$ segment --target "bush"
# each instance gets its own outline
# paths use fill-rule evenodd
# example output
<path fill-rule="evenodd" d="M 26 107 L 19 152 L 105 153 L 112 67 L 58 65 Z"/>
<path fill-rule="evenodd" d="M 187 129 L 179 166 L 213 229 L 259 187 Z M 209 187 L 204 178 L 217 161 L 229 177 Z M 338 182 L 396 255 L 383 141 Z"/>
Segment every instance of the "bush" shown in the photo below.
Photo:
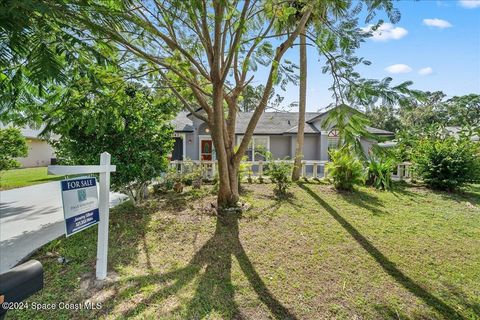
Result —
<path fill-rule="evenodd" d="M 413 154 L 414 169 L 419 176 L 430 188 L 444 190 L 454 190 L 468 183 L 480 182 L 480 148 L 479 144 L 465 139 L 456 140 L 453 136 L 445 139 L 424 139 L 419 142 L 415 148 Z"/>
<path fill-rule="evenodd" d="M 19 129 L 15 128 L 8 128 L 4 129 L 0 129 L 0 170 L 6 170 L 21 166 L 20 163 L 12 158 L 21 157 L 26 157 L 28 152 L 26 140 L 21 133 Z"/>
<path fill-rule="evenodd" d="M 292 183 L 290 179 L 292 173 L 293 165 L 292 163 L 285 161 L 278 161 L 276 162 L 271 162 L 269 165 L 268 173 L 272 182 L 276 184 L 276 190 L 279 194 L 284 195 L 286 194 L 288 188 Z"/>
<path fill-rule="evenodd" d="M 134 203 L 143 201 L 145 197 L 145 190 L 152 180 L 168 169 L 169 162 L 168 157 L 173 148 L 173 130 L 171 120 L 178 107 L 164 92 L 153 91 L 138 84 L 126 82 L 114 75 L 102 75 L 101 79 L 94 81 L 88 77 L 75 80 L 65 93 L 68 98 L 64 99 L 49 116 L 45 130 L 62 136 L 54 145 L 59 163 L 64 164 L 87 165 L 98 164 L 99 155 L 105 151 L 110 153 L 112 164 L 117 165 L 117 170 L 111 177 L 112 190 L 126 193 Z"/>
<path fill-rule="evenodd" d="M 177 178 L 178 174 L 175 169 L 170 168 L 160 179 L 158 183 L 153 185 L 153 192 L 156 194 L 161 194 L 173 189 L 173 186 L 176 180 L 178 180 Z"/>
<path fill-rule="evenodd" d="M 368 167 L 366 184 L 382 190 L 392 190 L 392 180 L 393 164 L 393 160 L 389 159 L 377 158 L 371 158 L 368 162 Z"/>
<path fill-rule="evenodd" d="M 359 184 L 363 184 L 364 180 L 364 171 L 362 163 L 354 156 L 352 151 L 349 147 L 344 147 L 337 150 L 333 150 L 330 152 L 331 162 L 326 165 L 327 175 L 331 178 L 336 189 L 341 190 L 346 190 L 348 191 L 353 190 L 353 186 Z"/>

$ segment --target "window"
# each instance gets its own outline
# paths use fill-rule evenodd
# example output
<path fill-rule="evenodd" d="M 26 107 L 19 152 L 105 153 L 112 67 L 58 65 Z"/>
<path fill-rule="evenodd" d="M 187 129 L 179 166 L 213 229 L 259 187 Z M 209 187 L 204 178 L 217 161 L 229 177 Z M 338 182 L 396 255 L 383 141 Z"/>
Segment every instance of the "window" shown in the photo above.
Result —
<path fill-rule="evenodd" d="M 266 154 L 270 149 L 270 141 L 269 136 L 253 136 L 247 148 L 246 155 L 249 161 L 258 161 L 266 159 Z M 237 145 L 239 145 L 243 138 L 243 136 L 237 136 Z"/>
<path fill-rule="evenodd" d="M 339 145 L 339 131 L 337 130 L 331 130 L 328 134 L 328 149 L 329 151 L 333 149 L 338 149 Z"/>

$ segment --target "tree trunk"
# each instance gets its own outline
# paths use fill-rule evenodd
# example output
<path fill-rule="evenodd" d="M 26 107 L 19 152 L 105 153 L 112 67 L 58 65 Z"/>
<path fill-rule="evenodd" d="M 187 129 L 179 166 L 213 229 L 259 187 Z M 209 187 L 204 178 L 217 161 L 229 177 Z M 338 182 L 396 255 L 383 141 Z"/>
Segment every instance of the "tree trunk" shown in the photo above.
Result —
<path fill-rule="evenodd" d="M 305 32 L 305 28 L 303 27 L 300 32 L 300 69 L 299 102 L 299 111 L 298 126 L 296 146 L 294 165 L 292 176 L 292 180 L 295 181 L 299 180 L 301 173 L 301 163 L 303 155 L 304 136 L 305 122 L 306 98 L 306 93 L 307 65 L 306 40 Z"/>
<path fill-rule="evenodd" d="M 232 162 L 232 157 L 227 157 L 224 159 L 217 158 L 218 162 L 219 182 L 219 188 L 217 198 L 217 205 L 221 212 L 222 209 L 236 207 L 239 200 L 238 177 L 238 169 Z"/>
<path fill-rule="evenodd" d="M 239 200 L 238 181 L 238 170 L 239 166 L 235 164 L 235 155 L 231 146 L 234 142 L 228 134 L 226 134 L 226 122 L 224 118 L 223 107 L 223 86 L 218 85 L 213 88 L 213 108 L 215 112 L 213 115 L 213 125 L 210 126 L 212 138 L 216 151 L 218 165 L 217 165 L 219 184 L 219 189 L 217 197 L 217 206 L 220 212 L 226 208 L 236 207 Z"/>

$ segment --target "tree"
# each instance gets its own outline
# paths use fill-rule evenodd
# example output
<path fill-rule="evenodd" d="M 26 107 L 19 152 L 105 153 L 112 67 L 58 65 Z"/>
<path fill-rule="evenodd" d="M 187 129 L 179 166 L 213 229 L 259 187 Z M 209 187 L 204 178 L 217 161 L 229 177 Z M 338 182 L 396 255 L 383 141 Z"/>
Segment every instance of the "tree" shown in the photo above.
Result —
<path fill-rule="evenodd" d="M 98 163 L 98 157 L 104 150 L 111 154 L 113 164 L 117 165 L 117 170 L 111 177 L 112 189 L 126 193 L 134 203 L 142 200 L 147 186 L 152 178 L 156 178 L 168 168 L 168 157 L 173 147 L 173 129 L 170 123 L 174 113 L 179 107 L 170 102 L 171 98 L 163 92 L 156 93 L 137 84 L 127 83 L 116 77 L 108 76 L 103 83 L 93 82 L 86 78 L 79 79 L 65 93 L 65 101 L 52 110 L 45 130 L 57 133 L 62 137 L 54 145 L 57 150 L 57 156 L 60 163 L 81 165 Z"/>
<path fill-rule="evenodd" d="M 370 121 L 373 127 L 379 128 L 393 132 L 397 132 L 403 128 L 400 120 L 398 116 L 398 109 L 391 105 L 382 105 L 378 106 L 368 107 L 365 114 Z"/>
<path fill-rule="evenodd" d="M 300 46 L 299 50 L 300 56 L 300 74 L 299 97 L 299 112 L 298 125 L 296 147 L 295 155 L 294 164 L 292 172 L 292 180 L 295 181 L 299 180 L 301 173 L 301 163 L 303 151 L 304 139 L 305 122 L 306 100 L 307 78 L 307 53 L 306 42 L 305 25 L 300 32 Z"/>
<path fill-rule="evenodd" d="M 307 55 L 306 51 L 307 37 L 314 40 L 321 55 L 326 58 L 327 63 L 322 72 L 330 72 L 334 80 L 331 88 L 334 93 L 337 105 L 345 103 L 343 99 L 345 94 L 347 101 L 359 101 L 359 96 L 364 99 L 376 99 L 380 96 L 386 97 L 387 95 L 394 96 L 396 100 L 403 97 L 397 93 L 397 88 L 389 89 L 387 83 L 375 81 L 366 81 L 360 78 L 358 73 L 354 72 L 354 66 L 360 63 L 369 64 L 369 62 L 351 55 L 354 51 L 366 37 L 371 36 L 371 33 L 359 34 L 357 28 L 358 20 L 357 15 L 363 8 L 361 1 L 351 11 L 347 10 L 349 6 L 346 2 L 338 1 L 324 1 L 319 9 L 313 12 L 308 23 L 300 33 L 300 94 L 297 139 L 294 168 L 292 174 L 292 180 L 298 180 L 300 176 L 305 124 L 307 73 Z M 400 21 L 400 12 L 393 7 L 390 1 L 366 1 L 367 11 L 365 22 L 369 22 L 375 15 L 377 9 L 383 9 L 392 23 Z M 338 27 L 334 30 L 328 27 L 336 22 L 342 20 Z M 383 22 L 381 21 L 372 29 L 375 30 Z M 302 8 L 302 2 L 297 2 L 297 7 Z M 312 31 L 320 35 L 314 38 Z M 364 90 L 370 86 L 370 90 Z"/>
<path fill-rule="evenodd" d="M 456 96 L 448 100 L 443 104 L 446 112 L 448 115 L 448 125 L 452 126 L 471 127 L 480 127 L 480 94 L 470 94 L 468 95 L 460 96 Z"/>
<path fill-rule="evenodd" d="M 296 142 L 296 146 L 293 170 L 292 173 L 292 180 L 297 181 L 301 175 L 301 162 L 303 155 L 304 136 L 305 124 L 306 101 L 307 81 L 307 28 L 313 24 L 311 23 L 316 23 L 317 26 L 328 23 L 329 22 L 325 19 L 329 10 L 337 19 L 340 16 L 344 16 L 347 12 L 347 7 L 345 2 L 337 1 L 325 1 L 321 3 L 321 9 L 317 9 L 300 31 L 299 56 L 300 60 L 299 103 L 299 111 Z M 295 2 L 298 12 L 302 11 L 304 4 L 300 1 Z M 297 14 L 294 18 L 299 20 L 300 16 Z"/>
<path fill-rule="evenodd" d="M 282 84 L 291 79 L 292 70 L 291 63 L 283 60 L 284 54 L 292 45 L 312 13 L 323 7 L 324 0 L 305 1 L 299 19 L 278 33 L 273 26 L 280 22 L 288 21 L 292 15 L 298 14 L 293 1 L 277 1 L 273 0 L 257 1 L 172 1 L 73 1 L 67 4 L 61 3 L 54 10 L 56 19 L 61 19 L 77 31 L 85 31 L 88 41 L 119 50 L 124 60 L 131 61 L 130 66 L 135 66 L 142 81 L 157 86 L 161 77 L 161 85 L 169 88 L 176 97 L 193 115 L 206 122 L 210 129 L 218 161 L 219 178 L 218 207 L 236 206 L 239 198 L 238 189 L 238 169 L 260 117 L 266 108 L 273 85 Z M 336 1 L 349 10 L 351 18 L 348 23 L 335 21 L 335 17 L 326 17 L 325 29 L 333 29 L 325 38 L 326 32 L 314 37 L 316 44 L 324 46 L 323 50 L 331 52 L 337 43 L 346 51 L 351 52 L 359 46 L 360 38 L 364 38 L 355 18 L 360 14 L 362 3 L 353 6 L 351 0 Z M 258 63 L 266 66 L 268 71 L 263 94 L 253 113 L 237 152 L 235 152 L 235 128 L 239 99 L 246 86 L 255 78 L 250 72 L 256 70 Z M 392 9 L 392 2 L 388 0 L 364 1 L 368 9 L 367 21 L 373 19 L 375 9 L 385 9 L 389 15 L 397 15 L 398 11 Z M 344 36 L 337 38 L 338 29 L 345 29 Z M 342 60 L 337 55 L 329 61 Z"/>
<path fill-rule="evenodd" d="M 420 129 L 435 123 L 446 125 L 447 121 L 448 121 L 446 112 L 442 106 L 442 101 L 446 95 L 440 91 L 434 92 L 425 92 L 424 99 L 411 101 L 400 108 L 399 115 L 402 126 L 406 128 L 418 128 Z"/>
<path fill-rule="evenodd" d="M 26 157 L 28 153 L 28 148 L 25 137 L 22 134 L 19 129 L 15 128 L 6 128 L 4 129 L 0 129 L 0 171 L 7 170 L 20 166 L 20 163 L 13 158 L 19 157 Z"/>
<path fill-rule="evenodd" d="M 192 114 L 206 122 L 210 129 L 218 161 L 219 181 L 219 190 L 217 200 L 219 208 L 236 206 L 239 198 L 238 187 L 238 171 L 241 160 L 246 151 L 256 125 L 267 104 L 272 87 L 282 81 L 282 76 L 286 71 L 282 57 L 297 37 L 300 29 L 314 10 L 314 1 L 309 1 L 298 23 L 286 32 L 279 34 L 272 31 L 273 24 L 278 20 L 287 19 L 293 12 L 288 2 L 267 1 L 263 2 L 246 0 L 239 3 L 235 1 L 157 1 L 127 2 L 120 4 L 89 4 L 88 10 L 80 6 L 77 11 L 71 13 L 70 17 L 99 36 L 107 36 L 124 50 L 140 60 L 145 69 L 157 74 Z M 249 73 L 257 63 L 265 64 L 269 69 L 264 92 L 251 118 L 242 141 L 235 153 L 235 128 L 239 97 L 244 89 L 253 79 Z M 268 40 L 275 37 L 281 40 L 275 45 Z M 200 113 L 198 107 L 203 108 Z"/>

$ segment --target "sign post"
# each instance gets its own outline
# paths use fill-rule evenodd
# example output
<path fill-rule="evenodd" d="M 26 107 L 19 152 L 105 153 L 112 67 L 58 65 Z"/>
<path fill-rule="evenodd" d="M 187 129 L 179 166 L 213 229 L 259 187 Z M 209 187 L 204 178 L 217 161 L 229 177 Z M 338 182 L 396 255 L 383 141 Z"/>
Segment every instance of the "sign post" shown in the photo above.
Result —
<path fill-rule="evenodd" d="M 99 209 L 102 217 L 99 222 L 98 231 L 97 257 L 96 266 L 96 277 L 101 280 L 106 278 L 107 272 L 108 241 L 109 223 L 109 205 L 110 183 L 110 163 L 111 155 L 105 152 L 101 154 L 100 161 L 100 165 L 105 167 L 105 172 L 100 172 Z"/>
<path fill-rule="evenodd" d="M 72 166 L 60 166 L 56 165 L 52 166 L 48 166 L 48 174 L 68 175 L 85 174 L 99 173 L 99 192 L 98 205 L 99 217 L 96 270 L 96 277 L 99 281 L 105 279 L 107 274 L 108 238 L 109 214 L 110 175 L 110 173 L 116 171 L 116 166 L 110 164 L 111 156 L 109 153 L 105 152 L 100 155 L 100 165 Z M 92 182 L 84 182 L 86 187 L 93 187 L 89 184 Z M 79 202 L 83 196 L 85 196 L 78 194 Z M 75 179 L 78 180 L 85 181 L 89 179 Z M 86 228 L 87 227 L 77 230 L 76 232 L 80 231 Z M 97 223 L 90 223 L 89 226 Z M 64 211 L 66 210 L 64 202 Z M 91 222 L 93 220 L 89 220 L 87 223 Z M 67 235 L 69 234 L 67 227 Z M 94 180 L 96 178 L 89 178 Z M 60 182 L 64 183 L 65 181 Z"/>

